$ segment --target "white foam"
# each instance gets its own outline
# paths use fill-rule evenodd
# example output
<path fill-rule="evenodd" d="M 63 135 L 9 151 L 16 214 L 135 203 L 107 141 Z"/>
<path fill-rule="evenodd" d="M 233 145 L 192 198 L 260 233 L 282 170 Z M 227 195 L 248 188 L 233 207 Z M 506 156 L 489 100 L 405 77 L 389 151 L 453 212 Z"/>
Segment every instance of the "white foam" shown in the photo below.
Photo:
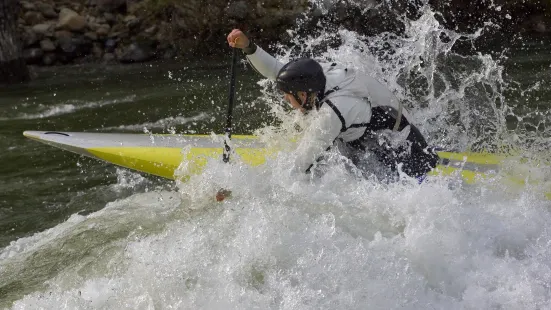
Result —
<path fill-rule="evenodd" d="M 73 232 L 50 245 L 59 250 L 59 257 L 43 256 L 46 267 L 49 259 L 67 266 L 46 282 L 46 287 L 23 297 L 13 305 L 15 309 L 64 307 L 68 309 L 139 308 L 233 309 L 266 308 L 297 309 L 378 309 L 401 308 L 417 309 L 436 308 L 454 309 L 477 308 L 545 308 L 551 306 L 548 285 L 551 275 L 551 252 L 549 248 L 551 215 L 548 202 L 537 198 L 530 190 L 513 197 L 505 195 L 490 182 L 477 187 L 461 186 L 452 189 L 448 178 L 436 177 L 420 186 L 412 182 L 384 185 L 366 180 L 358 181 L 338 165 L 320 179 L 313 181 L 297 181 L 286 168 L 292 159 L 282 154 L 267 167 L 251 168 L 240 164 L 235 157 L 233 166 L 215 160 L 208 162 L 205 173 L 181 184 L 179 192 L 155 192 L 140 194 L 108 204 L 105 209 L 88 216 L 73 225 Z M 214 194 L 221 186 L 233 190 L 233 197 L 221 203 L 214 202 Z M 3 266 L 18 261 L 24 266 L 29 260 L 18 254 L 3 260 Z M 59 243 L 73 245 L 74 251 L 86 253 L 74 260 Z M 64 231 L 63 224 L 52 231 Z"/>
<path fill-rule="evenodd" d="M 292 174 L 292 145 L 288 138 L 300 136 L 294 125 L 306 125 L 296 114 L 288 114 L 273 104 L 273 114 L 282 121 L 282 127 L 258 130 L 262 140 L 283 150 L 263 166 L 253 168 L 241 163 L 238 155 L 232 154 L 231 165 L 216 159 L 209 160 L 203 173 L 178 184 L 178 192 L 157 191 L 137 194 L 110 203 L 102 210 L 86 216 L 75 216 L 50 230 L 17 241 L 0 252 L 0 284 L 22 283 L 23 288 L 10 294 L 14 309 L 170 309 L 551 309 L 551 210 L 549 201 L 542 198 L 543 188 L 532 186 L 513 191 L 503 183 L 500 174 L 471 185 L 463 184 L 459 175 L 433 177 L 423 184 L 407 179 L 390 185 L 357 178 L 337 155 L 331 158 L 329 169 L 319 178 Z M 432 138 L 451 147 L 470 146 L 482 138 L 497 138 L 492 134 L 486 137 L 480 132 L 465 132 L 472 110 L 462 106 L 466 90 L 446 86 L 443 91 L 431 88 L 426 98 L 429 105 L 416 107 L 416 120 L 443 112 L 442 121 L 420 122 L 422 131 L 436 133 L 446 129 L 450 140 Z M 448 46 L 428 45 L 437 36 L 440 28 L 431 12 L 424 12 L 422 18 L 412 25 L 412 39 L 403 41 L 395 63 L 385 64 L 387 84 L 399 91 L 397 59 L 413 66 L 405 69 L 424 68 L 423 75 L 439 74 L 428 57 L 426 67 L 420 67 L 417 53 L 432 57 L 429 50 L 447 51 Z M 490 85 L 488 101 L 479 101 L 479 107 L 489 107 L 493 127 L 502 130 L 502 110 L 496 108 L 495 99 L 501 94 L 493 92 L 501 82 L 499 67 L 486 56 L 477 62 L 481 67 L 468 68 L 465 83 L 473 85 L 481 81 Z M 354 34 L 342 32 L 350 41 L 337 51 L 328 51 L 327 55 L 373 69 L 376 76 L 383 73 L 376 60 L 350 51 L 357 39 Z M 231 189 L 232 197 L 219 204 L 213 200 L 219 188 Z M 122 176 L 121 187 L 132 187 L 136 179 Z M 513 171 L 531 171 L 519 163 L 511 163 Z M 537 171 L 549 171 L 548 164 L 543 161 Z M 454 111 L 464 113 L 463 118 L 450 118 Z M 380 44 L 380 38 L 374 38 L 371 44 Z M 548 175 L 537 175 L 544 182 Z M 458 38 L 450 33 L 452 41 Z"/>
<path fill-rule="evenodd" d="M 0 118 L 1 120 L 39 119 L 73 113 L 85 109 L 97 108 L 109 105 L 122 103 L 133 102 L 137 95 L 130 95 L 123 98 L 119 98 L 115 99 L 94 101 L 78 100 L 69 100 L 69 101 L 51 106 L 39 104 L 37 108 L 41 112 L 33 113 L 22 113 L 10 118 Z"/>

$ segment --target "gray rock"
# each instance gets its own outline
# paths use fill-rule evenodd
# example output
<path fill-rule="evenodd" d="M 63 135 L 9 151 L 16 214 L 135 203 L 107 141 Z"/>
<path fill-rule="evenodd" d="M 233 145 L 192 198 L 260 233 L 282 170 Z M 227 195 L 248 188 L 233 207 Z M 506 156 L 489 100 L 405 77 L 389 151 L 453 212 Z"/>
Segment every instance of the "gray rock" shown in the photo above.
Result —
<path fill-rule="evenodd" d="M 62 29 L 74 31 L 83 31 L 87 25 L 86 19 L 74 11 L 66 8 L 64 8 L 60 11 L 59 16 L 58 23 L 56 29 Z"/>
<path fill-rule="evenodd" d="M 111 24 L 111 25 L 116 22 L 116 17 L 112 13 L 106 12 L 103 16 L 107 23 Z"/>
<path fill-rule="evenodd" d="M 151 35 L 155 34 L 157 30 L 157 26 L 155 25 L 152 26 L 148 28 L 144 31 L 146 35 Z"/>
<path fill-rule="evenodd" d="M 35 5 L 31 2 L 23 1 L 20 2 L 22 8 L 26 11 L 29 11 L 36 10 L 36 9 Z"/>
<path fill-rule="evenodd" d="M 131 21 L 136 19 L 137 17 L 133 15 L 128 15 L 124 17 L 123 22 L 126 23 L 130 22 Z"/>
<path fill-rule="evenodd" d="M 71 61 L 76 58 L 84 56 L 89 54 L 92 48 L 92 43 L 87 39 L 83 36 L 79 36 L 77 37 L 67 38 L 63 38 L 58 41 L 59 47 L 60 52 L 61 50 L 61 55 L 63 56 L 62 61 L 67 62 Z"/>
<path fill-rule="evenodd" d="M 96 32 L 87 32 L 83 35 L 87 38 L 92 41 L 96 41 L 98 38 L 98 34 L 97 36 Z"/>
<path fill-rule="evenodd" d="M 44 53 L 41 48 L 32 48 L 23 51 L 23 57 L 24 57 L 27 64 L 37 64 L 41 62 L 43 57 Z"/>
<path fill-rule="evenodd" d="M 100 27 L 102 25 L 95 23 L 89 23 L 88 26 L 89 29 L 93 31 L 97 31 Z"/>
<path fill-rule="evenodd" d="M 32 29 L 37 35 L 41 36 L 45 36 L 49 35 L 52 31 L 52 27 L 53 28 L 51 24 L 37 24 L 32 27 Z"/>
<path fill-rule="evenodd" d="M 58 15 L 54 9 L 55 8 L 51 5 L 46 3 L 38 2 L 36 5 L 37 9 L 41 12 L 43 16 L 49 19 L 54 19 L 58 17 Z"/>
<path fill-rule="evenodd" d="M 132 43 L 123 53 L 122 57 L 118 60 L 123 63 L 135 63 L 144 62 L 150 60 L 154 57 L 154 52 L 152 48 L 148 44 Z"/>
<path fill-rule="evenodd" d="M 109 34 L 110 30 L 110 29 L 109 25 L 105 24 L 106 25 L 100 25 L 100 27 L 96 30 L 96 34 L 101 37 L 105 37 Z"/>
<path fill-rule="evenodd" d="M 240 19 L 241 20 L 246 18 L 249 13 L 249 7 L 245 1 L 238 1 L 236 2 L 232 2 L 228 7 L 226 11 L 226 12 L 230 18 L 236 19 Z"/>
<path fill-rule="evenodd" d="M 56 31 L 54 34 L 54 38 L 58 41 L 70 39 L 74 36 L 73 35 L 71 32 L 64 30 L 60 30 L 62 31 Z"/>
<path fill-rule="evenodd" d="M 40 45 L 41 49 L 45 52 L 51 52 L 55 51 L 56 47 L 54 43 L 49 39 L 45 39 L 41 41 L 40 40 Z"/>
<path fill-rule="evenodd" d="M 23 19 L 27 25 L 34 25 L 42 23 L 44 20 L 44 18 L 40 12 L 32 11 L 28 11 L 24 14 Z"/>
<path fill-rule="evenodd" d="M 25 29 L 23 33 L 22 34 L 21 38 L 24 45 L 24 47 L 28 47 L 38 42 L 38 37 L 36 33 L 30 29 Z"/>

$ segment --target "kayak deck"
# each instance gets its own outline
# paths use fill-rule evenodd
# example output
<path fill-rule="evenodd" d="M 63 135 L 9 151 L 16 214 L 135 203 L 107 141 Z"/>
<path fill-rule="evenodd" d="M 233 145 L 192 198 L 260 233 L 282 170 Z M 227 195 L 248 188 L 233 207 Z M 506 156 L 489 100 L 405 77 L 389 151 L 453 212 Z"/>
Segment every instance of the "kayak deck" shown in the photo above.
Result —
<path fill-rule="evenodd" d="M 25 131 L 23 136 L 62 149 L 82 155 L 102 160 L 123 167 L 170 179 L 176 179 L 175 172 L 182 162 L 190 163 L 187 173 L 192 174 L 200 173 L 209 158 L 221 158 L 223 150 L 223 136 L 195 135 L 105 133 Z M 458 172 L 467 183 L 474 183 L 477 178 L 495 175 L 500 171 L 502 162 L 510 157 L 486 153 L 469 153 L 445 152 L 438 152 L 441 162 L 431 174 L 440 174 L 447 175 Z M 255 166 L 265 163 L 267 156 L 276 152 L 267 148 L 256 136 L 234 135 L 232 139 L 232 147 L 244 163 Z M 521 177 L 512 177 L 512 182 L 522 185 L 525 180 Z"/>

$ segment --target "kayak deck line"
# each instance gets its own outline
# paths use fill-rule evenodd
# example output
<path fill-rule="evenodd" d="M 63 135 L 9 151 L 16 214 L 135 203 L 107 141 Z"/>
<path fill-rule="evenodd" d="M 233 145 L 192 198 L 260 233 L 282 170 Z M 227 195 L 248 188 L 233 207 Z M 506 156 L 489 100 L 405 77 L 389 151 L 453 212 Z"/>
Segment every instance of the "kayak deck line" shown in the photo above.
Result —
<path fill-rule="evenodd" d="M 24 131 L 23 136 L 71 152 L 105 161 L 116 165 L 169 179 L 186 178 L 191 175 L 200 173 L 209 158 L 221 158 L 223 151 L 223 135 L 204 135 L 148 134 L 116 133 L 60 132 L 54 131 Z M 487 153 L 455 152 L 437 151 L 440 158 L 440 164 L 428 175 L 449 175 L 459 173 L 466 183 L 474 183 L 478 179 L 496 175 L 501 169 L 501 163 L 513 157 Z M 255 166 L 262 165 L 271 154 L 275 154 L 276 150 L 269 150 L 257 137 L 250 135 L 232 135 L 232 148 L 245 164 Z M 522 176 L 511 176 L 512 184 L 519 187 L 524 186 L 525 180 Z M 188 163 L 185 175 L 174 176 L 176 171 L 182 162 Z M 551 191 L 545 195 L 551 200 Z"/>

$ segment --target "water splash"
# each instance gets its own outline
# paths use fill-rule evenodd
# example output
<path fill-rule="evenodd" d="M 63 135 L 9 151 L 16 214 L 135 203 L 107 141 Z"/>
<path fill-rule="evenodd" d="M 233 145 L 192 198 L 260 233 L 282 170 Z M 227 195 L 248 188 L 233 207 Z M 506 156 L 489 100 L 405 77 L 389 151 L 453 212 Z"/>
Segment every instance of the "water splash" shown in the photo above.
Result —
<path fill-rule="evenodd" d="M 343 161 L 337 161 L 321 178 L 297 177 L 290 172 L 293 161 L 291 137 L 299 137 L 308 120 L 289 112 L 269 82 L 263 81 L 263 100 L 270 105 L 280 125 L 257 130 L 262 140 L 283 150 L 262 166 L 256 168 L 243 165 L 236 154 L 229 165 L 218 159 L 207 160 L 204 173 L 192 176 L 175 191 L 156 190 L 111 202 L 103 210 L 84 216 L 74 215 L 66 222 L 50 230 L 19 240 L 0 252 L 0 281 L 12 280 L 1 286 L 0 292 L 9 292 L 2 305 L 20 309 L 33 307 L 79 309 L 97 308 L 318 309 L 431 309 L 527 308 L 542 309 L 551 307 L 549 288 L 551 281 L 551 214 L 548 203 L 531 188 L 512 194 L 496 176 L 472 186 L 460 183 L 460 176 L 436 177 L 420 185 L 408 179 L 389 185 L 351 175 Z M 453 53 L 453 42 L 469 36 L 443 29 L 426 7 L 418 20 L 405 22 L 405 36 L 399 36 L 388 33 L 367 37 L 343 30 L 336 33 L 344 40 L 338 48 L 323 47 L 321 57 L 353 66 L 379 78 L 405 100 L 417 123 L 431 143 L 457 149 L 502 150 L 511 147 L 522 151 L 539 150 L 523 138 L 532 137 L 542 145 L 548 131 L 508 129 L 507 116 L 520 115 L 520 124 L 537 115 L 547 125 L 549 114 L 538 115 L 532 110 L 520 112 L 505 94 L 512 82 L 505 82 L 503 66 L 487 55 L 463 56 Z M 220 204 L 213 200 L 219 188 L 231 189 L 233 196 Z M 320 48 L 324 40 L 304 38 L 306 52 Z M 293 55 L 282 47 L 281 60 L 288 60 Z M 123 188 L 141 179 L 120 182 Z M 17 289 L 18 282 L 29 289 Z"/>

